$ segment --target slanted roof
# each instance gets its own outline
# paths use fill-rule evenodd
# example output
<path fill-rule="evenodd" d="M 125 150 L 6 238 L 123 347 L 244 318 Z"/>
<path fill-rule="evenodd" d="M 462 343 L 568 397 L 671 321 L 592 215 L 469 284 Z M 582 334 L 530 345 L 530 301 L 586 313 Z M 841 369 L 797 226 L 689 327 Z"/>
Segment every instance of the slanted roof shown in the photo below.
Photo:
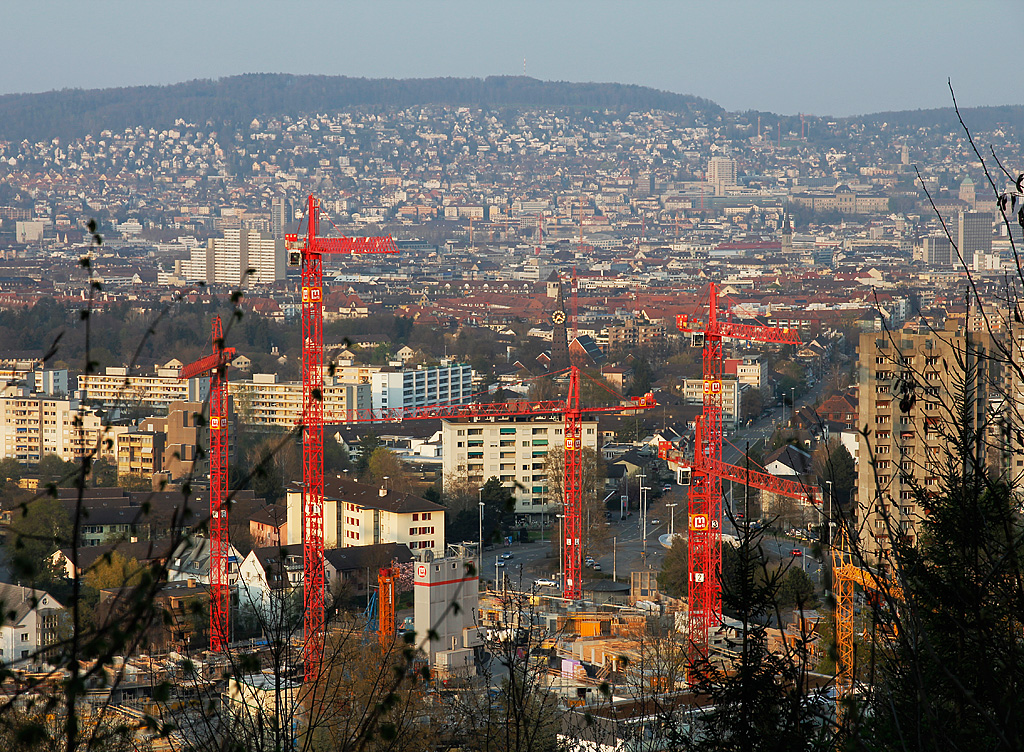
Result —
<path fill-rule="evenodd" d="M 58 609 L 63 607 L 59 602 L 45 591 L 28 588 L 8 583 L 0 583 L 0 612 L 3 616 L 6 624 L 20 624 L 33 609 Z"/>
<path fill-rule="evenodd" d="M 407 545 L 395 543 L 385 543 L 362 546 L 354 546 L 324 550 L 324 556 L 338 572 L 354 571 L 367 568 L 384 566 L 393 561 L 400 563 L 407 563 L 412 561 L 413 557 Z"/>
<path fill-rule="evenodd" d="M 338 475 L 324 476 L 324 497 L 330 499 L 355 504 L 365 508 L 382 510 L 400 514 L 419 512 L 444 512 L 446 507 L 411 494 L 388 489 L 382 496 L 380 487 L 348 480 Z"/>

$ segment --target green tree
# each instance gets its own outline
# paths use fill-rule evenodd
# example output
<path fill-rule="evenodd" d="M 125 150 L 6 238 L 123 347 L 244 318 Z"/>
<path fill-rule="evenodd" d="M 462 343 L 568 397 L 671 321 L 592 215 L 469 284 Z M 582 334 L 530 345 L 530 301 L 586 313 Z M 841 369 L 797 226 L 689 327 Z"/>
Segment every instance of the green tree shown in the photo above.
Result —
<path fill-rule="evenodd" d="M 827 481 L 831 481 L 831 491 L 834 496 L 834 500 L 841 506 L 849 505 L 856 483 L 856 464 L 849 452 L 838 438 L 833 437 L 812 452 L 812 469 L 824 487 Z"/>
<path fill-rule="evenodd" d="M 7 485 L 17 486 L 23 477 L 24 469 L 18 461 L 10 457 L 6 457 L 0 460 L 0 484 L 6 488 Z"/>
<path fill-rule="evenodd" d="M 61 548 L 71 544 L 72 520 L 62 501 L 48 495 L 23 502 L 12 512 L 12 519 L 5 541 L 7 558 L 14 576 L 26 582 L 43 582 L 49 575 L 46 565 L 49 556 Z"/>
<path fill-rule="evenodd" d="M 365 475 L 366 480 L 398 492 L 409 493 L 413 491 L 413 477 L 408 467 L 398 454 L 386 447 L 377 447 L 370 456 Z"/>
<path fill-rule="evenodd" d="M 62 460 L 57 454 L 46 454 L 41 457 L 36 469 L 37 474 L 41 485 L 52 483 L 64 488 L 74 487 L 80 468 L 76 462 Z"/>
<path fill-rule="evenodd" d="M 145 568 L 133 557 L 128 557 L 116 550 L 112 550 L 108 555 L 101 556 L 90 568 L 86 573 L 83 579 L 84 584 L 97 591 L 110 588 L 132 587 L 141 583 L 144 577 Z"/>
<path fill-rule="evenodd" d="M 970 470 L 965 474 L 950 475 L 943 493 L 917 499 L 924 510 L 918 546 L 898 541 L 893 551 L 905 598 L 897 608 L 898 627 L 890 655 L 884 655 L 865 735 L 883 747 L 906 746 L 921 750 L 956 749 L 1014 750 L 1024 748 L 1024 649 L 1020 636 L 1020 615 L 1024 606 L 1024 571 L 1021 548 L 1024 532 L 1016 495 L 1003 483 L 991 483 L 982 472 Z"/>
<path fill-rule="evenodd" d="M 115 464 L 104 458 L 100 458 L 92 463 L 91 473 L 91 477 L 94 484 L 99 487 L 114 487 L 118 485 L 118 479 L 117 468 Z"/>
<path fill-rule="evenodd" d="M 805 571 L 799 567 L 791 564 L 786 566 L 785 573 L 781 578 L 779 585 L 776 602 L 779 607 L 785 607 L 798 606 L 802 608 L 813 608 L 817 602 L 817 598 L 815 585 Z"/>
<path fill-rule="evenodd" d="M 367 470 L 371 456 L 376 449 L 383 446 L 383 442 L 376 433 L 370 431 L 363 435 L 359 442 L 358 457 L 356 468 L 360 475 L 364 475 Z"/>

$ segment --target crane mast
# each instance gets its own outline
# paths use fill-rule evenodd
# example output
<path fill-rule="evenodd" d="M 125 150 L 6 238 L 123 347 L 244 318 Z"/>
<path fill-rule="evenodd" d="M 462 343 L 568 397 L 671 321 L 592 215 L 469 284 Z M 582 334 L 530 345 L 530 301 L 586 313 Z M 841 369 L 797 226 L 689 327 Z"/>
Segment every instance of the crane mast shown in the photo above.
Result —
<path fill-rule="evenodd" d="M 178 379 L 187 379 L 206 374 L 210 374 L 209 405 L 209 502 L 210 506 L 209 535 L 210 558 L 209 563 L 210 609 L 209 649 L 213 652 L 221 652 L 226 648 L 229 636 L 230 593 L 228 564 L 229 560 L 228 509 L 228 408 L 227 367 L 236 354 L 235 348 L 225 348 L 221 320 L 217 315 L 212 324 L 212 354 L 183 367 L 179 373 Z"/>
<path fill-rule="evenodd" d="M 721 624 L 721 537 L 722 503 L 721 480 L 723 429 L 722 343 L 724 338 L 787 344 L 799 344 L 799 335 L 794 329 L 736 323 L 718 320 L 717 286 L 712 282 L 710 286 L 707 322 L 690 322 L 685 314 L 677 317 L 677 328 L 695 335 L 694 343 L 703 347 L 703 390 L 701 432 L 696 438 L 694 452 L 694 469 L 689 497 L 688 552 L 689 574 L 689 634 L 692 659 L 707 657 L 711 630 Z"/>
<path fill-rule="evenodd" d="M 398 253 L 397 248 L 391 236 L 359 238 L 321 238 L 319 234 L 320 202 L 310 194 L 307 206 L 307 233 L 303 244 L 295 233 L 286 235 L 290 264 L 301 266 L 303 419 L 303 490 L 302 507 L 303 530 L 304 663 L 305 679 L 308 683 L 318 677 L 324 642 L 324 595 L 323 438 L 323 397 L 324 393 L 323 334 L 323 253 Z"/>

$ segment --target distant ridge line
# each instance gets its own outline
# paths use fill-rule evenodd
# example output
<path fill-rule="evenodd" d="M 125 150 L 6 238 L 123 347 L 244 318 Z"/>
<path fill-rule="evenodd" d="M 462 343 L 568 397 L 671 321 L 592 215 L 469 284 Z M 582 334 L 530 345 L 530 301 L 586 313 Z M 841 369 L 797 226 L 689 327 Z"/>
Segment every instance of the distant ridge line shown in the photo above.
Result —
<path fill-rule="evenodd" d="M 675 111 L 722 114 L 723 108 L 708 100 L 630 84 L 553 82 L 521 76 L 495 76 L 484 78 L 374 79 L 333 76 L 254 73 L 215 79 L 201 79 L 169 85 L 94 89 L 68 89 L 52 92 L 0 95 L 0 140 L 73 138 L 107 129 L 116 131 L 139 125 L 158 128 L 170 127 L 176 119 L 199 123 L 247 125 L 253 118 L 331 112 L 354 108 L 427 106 L 524 107 Z"/>

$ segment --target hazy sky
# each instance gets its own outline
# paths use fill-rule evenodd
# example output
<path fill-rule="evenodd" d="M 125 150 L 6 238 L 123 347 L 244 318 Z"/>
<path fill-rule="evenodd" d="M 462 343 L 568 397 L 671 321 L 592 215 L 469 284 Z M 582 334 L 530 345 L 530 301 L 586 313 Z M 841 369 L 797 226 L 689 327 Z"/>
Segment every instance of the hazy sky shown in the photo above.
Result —
<path fill-rule="evenodd" d="M 761 0 L 536 2 L 532 0 L 387 0 L 299 2 L 260 0 L 3 0 L 0 5 L 4 39 L 0 43 L 0 93 L 167 83 L 253 72 L 313 73 L 373 77 L 487 76 L 524 73 L 539 79 L 633 83 L 710 98 L 729 109 L 840 115 L 949 105 L 946 78 L 951 78 L 962 106 L 1024 103 L 1016 62 L 1024 13 L 1023 0 Z"/>

